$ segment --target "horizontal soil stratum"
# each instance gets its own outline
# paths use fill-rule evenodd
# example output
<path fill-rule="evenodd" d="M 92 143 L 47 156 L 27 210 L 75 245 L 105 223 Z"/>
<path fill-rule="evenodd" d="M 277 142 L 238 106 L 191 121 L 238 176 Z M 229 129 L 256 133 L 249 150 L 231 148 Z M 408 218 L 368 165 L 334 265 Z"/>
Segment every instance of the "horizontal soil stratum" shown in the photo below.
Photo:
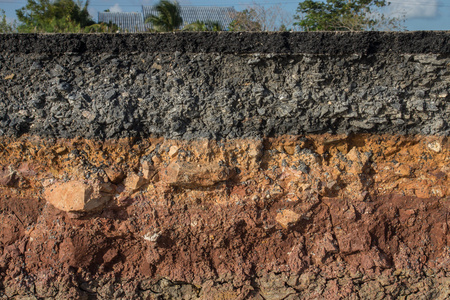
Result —
<path fill-rule="evenodd" d="M 0 35 L 0 299 L 446 299 L 450 297 L 450 32 L 363 33 L 321 33 L 207 33 L 54 35 L 24 34 Z"/>

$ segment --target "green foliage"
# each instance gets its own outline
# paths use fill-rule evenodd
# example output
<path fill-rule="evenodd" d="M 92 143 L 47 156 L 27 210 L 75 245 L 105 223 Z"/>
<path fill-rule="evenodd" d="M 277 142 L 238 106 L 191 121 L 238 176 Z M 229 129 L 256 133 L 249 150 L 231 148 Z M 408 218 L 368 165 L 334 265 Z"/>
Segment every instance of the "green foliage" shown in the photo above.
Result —
<path fill-rule="evenodd" d="M 157 16 L 153 15 L 149 16 L 144 22 L 151 23 L 154 29 L 159 32 L 169 32 L 179 29 L 183 22 L 180 12 L 180 7 L 178 2 L 171 2 L 167 0 L 162 0 L 155 6 L 155 10 L 159 13 Z"/>
<path fill-rule="evenodd" d="M 211 31 L 215 32 L 223 30 L 221 26 L 218 22 L 208 21 L 205 22 L 198 20 L 195 22 L 187 25 L 182 29 L 185 31 Z"/>
<path fill-rule="evenodd" d="M 306 0 L 298 4 L 297 13 L 299 14 L 293 17 L 299 21 L 294 23 L 306 31 L 351 31 L 374 30 L 379 28 L 388 29 L 399 29 L 402 27 L 398 24 L 402 21 L 394 18 L 388 18 L 378 11 L 376 11 L 391 4 L 384 0 L 328 0 L 325 2 L 310 0 Z"/>
<path fill-rule="evenodd" d="M 100 23 L 91 25 L 84 28 L 83 31 L 85 33 L 115 33 L 119 31 L 119 27 L 117 25 L 110 22 L 111 23 L 105 24 L 107 23 Z"/>
<path fill-rule="evenodd" d="M 248 8 L 250 9 L 246 9 L 241 12 L 237 12 L 233 17 L 233 21 L 230 23 L 229 27 L 229 31 L 262 31 L 262 26 L 260 22 L 258 22 L 258 14 L 257 10 L 253 8 Z"/>
<path fill-rule="evenodd" d="M 18 28 L 19 32 L 81 32 L 84 28 L 95 24 L 88 12 L 89 1 L 87 0 L 84 4 L 79 0 L 75 3 L 74 0 L 28 0 L 26 6 L 16 11 L 17 17 L 21 23 Z"/>
<path fill-rule="evenodd" d="M 5 11 L 1 9 L 0 10 L 0 33 L 11 33 L 16 31 L 16 23 L 14 22 L 8 22 L 6 18 Z"/>

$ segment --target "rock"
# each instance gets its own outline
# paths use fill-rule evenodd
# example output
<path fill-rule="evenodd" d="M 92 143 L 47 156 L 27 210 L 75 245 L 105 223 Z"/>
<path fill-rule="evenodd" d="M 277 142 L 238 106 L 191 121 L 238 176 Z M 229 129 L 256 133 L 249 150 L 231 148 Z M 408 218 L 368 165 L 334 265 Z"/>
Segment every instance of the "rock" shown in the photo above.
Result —
<path fill-rule="evenodd" d="M 149 180 L 151 180 L 157 172 L 153 165 L 148 161 L 145 161 L 141 163 L 142 168 L 142 172 L 144 179 Z"/>
<path fill-rule="evenodd" d="M 131 191 L 135 191 L 138 189 L 148 181 L 143 177 L 145 176 L 141 176 L 133 172 L 129 172 L 127 176 L 125 180 L 124 179 L 124 184 L 126 189 Z"/>
<path fill-rule="evenodd" d="M 178 147 L 176 146 L 171 146 L 169 150 L 169 156 L 173 158 L 174 157 L 178 154 Z"/>
<path fill-rule="evenodd" d="M 45 199 L 52 205 L 61 210 L 68 212 L 90 212 L 102 208 L 112 199 L 112 194 L 103 192 L 106 188 L 101 184 L 91 182 L 79 181 L 70 181 L 63 183 L 56 183 L 47 187 L 44 192 Z"/>
<path fill-rule="evenodd" d="M 157 242 L 161 235 L 161 232 L 152 233 L 148 232 L 150 233 L 145 234 L 143 238 L 144 238 L 144 240 L 152 242 Z"/>
<path fill-rule="evenodd" d="M 0 168 L 0 186 L 15 187 L 18 183 L 20 179 L 20 178 L 16 172 L 15 171 L 5 170 L 1 170 Z"/>
<path fill-rule="evenodd" d="M 427 146 L 429 149 L 437 153 L 440 153 L 442 151 L 442 147 L 440 142 L 438 141 L 435 141 L 428 143 Z"/>
<path fill-rule="evenodd" d="M 276 217 L 276 221 L 285 228 L 287 228 L 294 225 L 301 219 L 301 215 L 294 212 L 286 209 L 278 213 Z"/>
<path fill-rule="evenodd" d="M 411 167 L 403 164 L 398 166 L 395 169 L 395 174 L 401 177 L 408 177 L 410 176 L 412 172 Z"/>
<path fill-rule="evenodd" d="M 116 98 L 117 96 L 117 92 L 114 90 L 111 90 L 107 91 L 104 95 L 104 99 L 108 101 L 110 101 Z"/>
<path fill-rule="evenodd" d="M 152 68 L 159 70 L 163 69 L 162 68 L 162 66 L 156 63 L 153 63 L 151 67 Z"/>
<path fill-rule="evenodd" d="M 284 145 L 284 151 L 290 155 L 293 155 L 295 152 L 295 146 L 297 145 L 293 144 L 288 144 L 290 145 Z"/>
<path fill-rule="evenodd" d="M 60 155 L 66 152 L 67 150 L 67 148 L 65 147 L 60 147 L 55 150 L 56 154 Z"/>
<path fill-rule="evenodd" d="M 96 116 L 95 113 L 85 110 L 83 111 L 81 112 L 83 113 L 81 113 L 83 117 L 87 119 L 88 121 L 92 121 L 95 120 Z"/>
<path fill-rule="evenodd" d="M 104 169 L 105 172 L 111 182 L 116 184 L 121 182 L 123 179 L 125 175 L 123 171 L 118 168 L 114 166 Z"/>
<path fill-rule="evenodd" d="M 172 162 L 170 165 L 160 171 L 160 176 L 161 180 L 170 185 L 175 186 L 189 187 L 190 188 L 211 186 L 219 182 L 228 180 L 230 176 L 230 172 L 228 168 L 217 163 L 206 164 L 185 162 Z"/>
<path fill-rule="evenodd" d="M 349 169 L 347 171 L 352 174 L 357 175 L 363 173 L 368 169 L 368 165 L 369 159 L 367 155 L 360 153 L 358 149 L 355 147 L 348 152 L 346 156 L 347 160 L 349 160 L 351 165 Z"/>

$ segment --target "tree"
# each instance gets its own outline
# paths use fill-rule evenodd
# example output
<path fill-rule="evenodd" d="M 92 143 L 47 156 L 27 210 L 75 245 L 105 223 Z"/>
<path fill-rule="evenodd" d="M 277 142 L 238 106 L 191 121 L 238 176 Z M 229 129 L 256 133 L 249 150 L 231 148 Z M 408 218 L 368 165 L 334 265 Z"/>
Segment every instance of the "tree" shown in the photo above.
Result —
<path fill-rule="evenodd" d="M 182 29 L 185 31 L 211 31 L 215 32 L 223 30 L 221 26 L 218 22 L 208 21 L 202 22 L 204 21 L 197 20 L 197 21 L 187 25 Z"/>
<path fill-rule="evenodd" d="M 287 30 L 285 24 L 292 24 L 293 18 L 279 4 L 268 7 L 262 5 L 255 2 L 246 6 L 248 7 L 241 12 L 233 13 L 231 17 L 233 20 L 229 26 L 229 31 L 282 31 Z"/>
<path fill-rule="evenodd" d="M 95 24 L 88 11 L 89 0 L 87 0 L 84 4 L 79 0 L 75 3 L 74 0 L 28 0 L 26 6 L 16 11 L 17 17 L 21 23 L 18 28 L 19 32 L 81 32 L 84 28 Z"/>
<path fill-rule="evenodd" d="M 1 9 L 0 10 L 0 33 L 11 33 L 16 31 L 16 23 L 14 22 L 8 22 L 6 18 L 5 11 Z"/>
<path fill-rule="evenodd" d="M 259 31 L 263 30 L 261 25 L 257 20 L 257 14 L 255 10 L 253 9 L 245 9 L 241 12 L 237 12 L 232 16 L 233 20 L 230 24 L 229 26 L 229 30 L 232 31 Z"/>
<path fill-rule="evenodd" d="M 391 4 L 385 0 L 328 0 L 325 2 L 310 0 L 306 0 L 298 4 L 297 13 L 299 14 L 293 17 L 299 21 L 294 23 L 306 31 L 355 31 L 385 29 L 400 29 L 403 27 L 400 24 L 402 20 L 395 18 L 387 17 L 379 10 Z"/>
<path fill-rule="evenodd" d="M 149 16 L 144 22 L 151 23 L 154 29 L 159 32 L 169 32 L 173 31 L 177 29 L 182 25 L 183 21 L 181 15 L 181 11 L 178 2 L 171 2 L 167 0 L 162 0 L 155 6 L 155 10 L 159 13 L 157 16 L 153 15 Z"/>

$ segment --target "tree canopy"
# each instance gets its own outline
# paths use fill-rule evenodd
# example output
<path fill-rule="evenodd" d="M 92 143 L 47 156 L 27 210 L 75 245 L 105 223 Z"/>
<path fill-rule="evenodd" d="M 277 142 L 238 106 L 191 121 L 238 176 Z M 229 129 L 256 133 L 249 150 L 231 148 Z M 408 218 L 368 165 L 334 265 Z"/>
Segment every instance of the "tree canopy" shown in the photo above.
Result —
<path fill-rule="evenodd" d="M 8 22 L 8 20 L 6 18 L 5 11 L 1 9 L 0 10 L 0 33 L 10 33 L 15 32 L 16 28 L 16 23 L 14 22 Z"/>
<path fill-rule="evenodd" d="M 247 5 L 243 11 L 233 13 L 231 16 L 233 20 L 229 26 L 229 31 L 284 31 L 288 30 L 285 25 L 292 24 L 293 18 L 291 14 L 284 10 L 280 4 L 276 4 L 272 6 L 268 6 L 263 4 L 259 4 L 254 1 Z"/>
<path fill-rule="evenodd" d="M 152 15 L 148 17 L 145 21 L 151 24 L 156 31 L 161 32 L 168 32 L 173 31 L 177 29 L 182 25 L 183 21 L 181 15 L 181 10 L 178 2 L 171 2 L 167 0 L 162 0 L 157 4 L 155 5 L 155 9 L 158 13 L 158 15 Z"/>
<path fill-rule="evenodd" d="M 260 22 L 258 22 L 258 16 L 257 11 L 253 8 L 248 8 L 250 9 L 245 9 L 241 12 L 238 12 L 233 15 L 233 21 L 230 23 L 229 28 L 230 31 L 262 31 L 262 26 Z"/>
<path fill-rule="evenodd" d="M 298 21 L 293 24 L 299 26 L 306 31 L 355 31 L 385 29 L 401 29 L 400 24 L 401 20 L 394 18 L 388 18 L 378 10 L 391 4 L 384 0 L 327 0 L 326 2 L 310 0 L 306 0 L 299 3 L 297 10 L 298 15 L 293 17 Z"/>
<path fill-rule="evenodd" d="M 17 17 L 21 23 L 18 27 L 19 32 L 78 32 L 89 26 L 95 24 L 88 11 L 89 0 L 88 0 L 83 4 L 81 0 L 74 2 L 74 0 L 28 0 L 26 6 L 16 11 Z"/>

